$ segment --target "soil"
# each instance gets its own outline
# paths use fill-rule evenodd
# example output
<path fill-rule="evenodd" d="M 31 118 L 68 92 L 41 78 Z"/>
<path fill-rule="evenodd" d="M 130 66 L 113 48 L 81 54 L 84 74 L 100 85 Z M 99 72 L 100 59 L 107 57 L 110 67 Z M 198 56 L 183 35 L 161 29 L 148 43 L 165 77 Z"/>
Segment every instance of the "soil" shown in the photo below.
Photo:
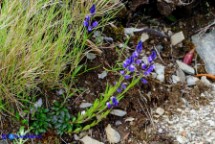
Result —
<path fill-rule="evenodd" d="M 89 133 L 95 139 L 103 142 L 108 143 L 104 129 L 110 123 L 121 135 L 123 139 L 121 143 L 130 144 L 146 143 L 147 144 L 169 144 L 174 143 L 173 138 L 167 134 L 159 134 L 154 126 L 150 112 L 153 108 L 162 107 L 168 114 L 170 116 L 176 113 L 178 108 L 183 109 L 183 102 L 180 98 L 186 98 L 189 102 L 192 105 L 198 109 L 198 105 L 206 105 L 209 103 L 208 99 L 201 97 L 200 94 L 209 89 L 209 88 L 200 82 L 194 87 L 188 87 L 183 83 L 173 84 L 170 79 L 172 75 L 176 73 L 177 68 L 176 64 L 176 60 L 182 60 L 186 53 L 193 48 L 193 45 L 190 38 L 194 34 L 213 20 L 214 20 L 215 10 L 214 4 L 208 0 L 208 6 L 206 5 L 206 1 L 202 1 L 186 11 L 182 11 L 181 7 L 172 12 L 170 17 L 161 15 L 157 9 L 156 2 L 148 4 L 143 3 L 139 4 L 135 4 L 135 1 L 127 4 L 127 8 L 123 9 L 124 13 L 119 13 L 114 24 L 117 27 L 114 29 L 109 26 L 105 27 L 104 33 L 105 35 L 114 39 L 114 43 L 107 43 L 102 46 L 102 55 L 97 55 L 96 59 L 92 60 L 83 59 L 82 64 L 94 69 L 80 75 L 76 87 L 79 87 L 83 89 L 82 95 L 71 98 L 67 104 L 71 109 L 75 109 L 75 111 L 71 111 L 73 114 L 79 111 L 78 107 L 83 101 L 91 103 L 103 93 L 107 83 L 114 84 L 114 82 L 119 76 L 119 75 L 110 71 L 105 79 L 98 79 L 98 74 L 102 73 L 106 67 L 108 69 L 115 66 L 119 62 L 123 61 L 125 57 L 117 52 L 121 49 L 115 47 L 117 44 L 125 42 L 125 37 L 123 33 L 123 27 L 135 27 L 140 28 L 145 26 L 149 27 L 148 33 L 150 37 L 144 44 L 146 53 L 150 53 L 153 47 L 161 44 L 163 48 L 160 53 L 161 59 L 157 58 L 155 62 L 165 65 L 165 81 L 161 82 L 153 78 L 152 76 L 148 78 L 149 83 L 146 85 L 140 84 L 131 89 L 120 102 L 117 109 L 121 109 L 127 112 L 126 117 L 119 117 L 110 115 L 96 126 L 84 133 Z M 183 42 L 183 44 L 172 48 L 169 36 L 163 37 L 159 34 L 164 32 L 167 36 L 170 31 L 174 33 L 182 30 L 186 38 Z M 54 143 L 65 143 L 51 130 L 44 134 L 40 142 L 45 144 Z M 16 126 L 20 124 L 16 123 L 9 124 L 9 118 L 2 119 L 3 123 L 3 133 L 9 133 L 18 131 Z M 135 48 L 133 44 L 136 44 L 141 33 L 135 33 L 135 36 L 130 39 L 128 45 L 131 48 Z M 64 135 L 61 138 L 68 143 L 81 143 L 74 140 L 74 136 Z M 198 71 L 200 73 L 206 73 L 204 67 L 203 63 L 198 56 L 197 58 L 202 64 Z M 126 121 L 124 120 L 129 117 L 136 119 L 132 121 Z M 155 33 L 149 29 L 155 29 L 159 32 Z M 124 53 L 124 55 L 128 55 L 132 50 Z M 121 125 L 116 125 L 116 121 L 120 121 Z M 194 60 L 191 66 L 195 65 Z M 156 116 L 152 118 L 156 121 Z M 171 20 L 173 16 L 175 20 Z M 14 129 L 11 131 L 11 126 Z"/>

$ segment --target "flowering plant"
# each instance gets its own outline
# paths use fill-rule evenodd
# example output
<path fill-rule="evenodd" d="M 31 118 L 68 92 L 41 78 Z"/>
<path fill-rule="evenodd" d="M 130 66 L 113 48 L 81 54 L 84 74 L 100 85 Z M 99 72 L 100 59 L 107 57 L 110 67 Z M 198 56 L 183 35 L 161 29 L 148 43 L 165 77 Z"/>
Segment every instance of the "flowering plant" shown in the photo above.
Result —
<path fill-rule="evenodd" d="M 143 47 L 142 42 L 143 41 L 139 41 L 134 52 L 127 58 L 124 61 L 122 65 L 123 66 L 123 70 L 120 71 L 120 74 L 125 78 L 123 79 L 128 80 L 135 77 L 141 77 L 141 79 L 140 79 L 143 84 L 147 84 L 148 82 L 146 79 L 146 77 L 150 75 L 150 73 L 154 70 L 155 66 L 154 66 L 153 62 L 156 58 L 156 52 L 154 51 L 147 57 L 147 61 L 144 61 L 141 57 Z M 107 108 L 111 108 L 118 105 L 119 102 L 115 96 L 113 96 L 112 98 L 111 96 L 111 101 L 106 103 Z M 117 90 L 118 93 L 120 93 L 127 88 L 127 84 L 126 82 L 122 82 L 120 86 Z"/>
<path fill-rule="evenodd" d="M 98 21 L 93 21 L 92 23 L 92 18 L 94 15 L 96 11 L 96 7 L 94 3 L 90 9 L 89 8 L 90 14 L 86 16 L 84 22 L 83 23 L 84 27 L 86 27 L 88 31 L 89 32 L 93 30 L 94 28 L 98 26 Z"/>

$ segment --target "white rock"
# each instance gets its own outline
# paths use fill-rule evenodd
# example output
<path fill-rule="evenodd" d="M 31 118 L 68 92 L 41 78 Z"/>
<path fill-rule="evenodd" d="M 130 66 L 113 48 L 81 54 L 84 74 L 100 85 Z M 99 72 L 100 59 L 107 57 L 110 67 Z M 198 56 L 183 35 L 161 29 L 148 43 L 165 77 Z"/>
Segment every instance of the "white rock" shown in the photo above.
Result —
<path fill-rule="evenodd" d="M 118 109 L 113 109 L 110 113 L 110 114 L 121 117 L 125 116 L 127 113 L 128 112 Z"/>
<path fill-rule="evenodd" d="M 204 62 L 205 66 L 205 70 L 208 72 L 206 73 L 215 74 L 215 43 L 214 38 L 215 40 L 215 31 L 211 31 L 211 32 L 204 34 L 206 35 L 197 34 L 193 36 L 192 35 L 192 40 L 196 47 L 196 51 L 200 57 Z"/>
<path fill-rule="evenodd" d="M 146 33 L 142 33 L 141 37 L 141 41 L 144 42 L 149 39 L 149 35 Z"/>
<path fill-rule="evenodd" d="M 202 75 L 201 80 L 205 85 L 210 86 L 212 85 L 210 81 L 205 77 L 207 76 L 203 76 Z"/>
<path fill-rule="evenodd" d="M 173 46 L 181 42 L 185 39 L 184 35 L 182 31 L 181 31 L 177 33 L 175 33 L 175 34 L 171 36 L 171 43 Z"/>
<path fill-rule="evenodd" d="M 100 74 L 98 74 L 98 78 L 100 79 L 104 79 L 107 75 L 107 73 L 108 72 L 104 71 Z"/>
<path fill-rule="evenodd" d="M 88 136 L 86 136 L 81 139 L 80 140 L 85 144 L 105 144 L 102 142 L 100 142 Z"/>
<path fill-rule="evenodd" d="M 110 124 L 108 124 L 108 125 L 105 129 L 108 141 L 111 143 L 116 143 L 120 142 L 121 138 L 120 133 L 119 135 L 119 131 L 118 133 L 115 129 L 112 128 Z M 93 144 L 92 142 L 91 144 Z"/>
<path fill-rule="evenodd" d="M 125 122 L 131 122 L 135 120 L 135 118 L 131 117 L 129 117 L 125 119 Z"/>
<path fill-rule="evenodd" d="M 184 83 L 186 82 L 186 77 L 184 72 L 183 72 L 179 67 L 176 72 L 177 76 L 179 77 L 181 82 Z"/>
<path fill-rule="evenodd" d="M 118 120 L 118 121 L 115 122 L 115 125 L 118 126 L 122 124 L 122 122 Z"/>
<path fill-rule="evenodd" d="M 177 83 L 180 82 L 180 78 L 177 76 L 176 75 L 172 75 L 172 80 L 175 85 Z"/>
<path fill-rule="evenodd" d="M 215 126 L 215 122 L 213 120 L 209 120 L 206 122 L 208 122 L 210 126 L 214 127 Z"/>
<path fill-rule="evenodd" d="M 164 74 L 158 74 L 160 75 L 156 75 L 158 76 L 156 77 L 159 81 L 164 82 L 165 78 Z"/>
<path fill-rule="evenodd" d="M 163 115 L 164 113 L 164 109 L 159 107 L 158 107 L 155 112 L 160 115 Z"/>
<path fill-rule="evenodd" d="M 191 76 L 188 76 L 187 79 L 187 85 L 190 86 L 196 85 L 196 83 L 199 79 L 195 77 Z"/>
<path fill-rule="evenodd" d="M 93 53 L 87 53 L 86 55 L 87 59 L 92 60 L 96 58 L 96 55 Z"/>
<path fill-rule="evenodd" d="M 180 144 L 184 144 L 188 142 L 188 139 L 182 136 L 178 135 L 177 134 L 176 139 Z"/>
<path fill-rule="evenodd" d="M 161 65 L 163 64 L 156 63 L 154 64 L 155 68 L 155 72 L 159 75 L 160 74 L 164 74 L 165 66 Z"/>
<path fill-rule="evenodd" d="M 86 108 L 93 106 L 92 105 L 92 103 L 81 103 L 79 107 L 83 109 Z"/>
<path fill-rule="evenodd" d="M 195 73 L 194 67 L 193 69 L 191 66 L 190 66 L 178 60 L 176 62 L 180 69 L 184 71 L 186 73 L 194 75 Z"/>

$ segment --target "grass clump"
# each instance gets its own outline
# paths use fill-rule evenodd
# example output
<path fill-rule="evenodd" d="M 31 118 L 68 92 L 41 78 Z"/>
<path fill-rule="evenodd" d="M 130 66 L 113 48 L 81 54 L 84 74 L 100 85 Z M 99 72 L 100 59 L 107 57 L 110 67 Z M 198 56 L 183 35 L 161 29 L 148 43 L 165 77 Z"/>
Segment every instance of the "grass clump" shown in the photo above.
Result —
<path fill-rule="evenodd" d="M 74 80 L 75 75 L 79 69 L 78 65 L 83 56 L 84 49 L 86 40 L 88 39 L 88 34 L 82 25 L 89 8 L 94 2 L 85 2 L 81 0 L 50 1 L 46 0 L 30 1 L 26 0 L 18 1 L 13 1 L 3 0 L 2 3 L 0 21 L 0 67 L 0 96 L 1 110 L 6 111 L 13 115 L 14 105 L 18 110 L 22 110 L 26 105 L 26 103 L 32 103 L 36 95 L 35 91 L 42 88 L 51 89 L 58 87 L 71 86 Z M 101 15 L 113 7 L 109 7 L 110 1 L 96 0 L 98 15 Z M 106 19 L 102 19 L 101 25 L 106 23 L 108 18 Z M 9 110 L 8 108 L 12 106 Z"/>

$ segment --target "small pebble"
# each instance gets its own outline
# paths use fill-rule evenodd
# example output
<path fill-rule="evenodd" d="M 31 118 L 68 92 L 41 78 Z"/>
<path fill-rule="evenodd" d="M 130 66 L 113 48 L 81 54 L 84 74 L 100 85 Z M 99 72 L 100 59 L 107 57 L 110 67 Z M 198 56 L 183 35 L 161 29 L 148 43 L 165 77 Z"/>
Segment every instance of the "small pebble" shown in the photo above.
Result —
<path fill-rule="evenodd" d="M 171 44 L 174 46 L 181 42 L 185 39 L 184 35 L 182 31 L 181 31 L 177 33 L 176 33 L 171 36 Z"/>
<path fill-rule="evenodd" d="M 185 72 L 185 73 L 194 75 L 195 73 L 194 67 L 193 69 L 191 66 L 190 66 L 186 64 L 181 61 L 177 60 L 176 62 L 180 69 Z"/>
<path fill-rule="evenodd" d="M 110 114 L 121 117 L 125 116 L 127 113 L 128 112 L 118 109 L 113 109 L 110 113 Z"/>
<path fill-rule="evenodd" d="M 187 84 L 188 86 L 192 86 L 196 85 L 196 82 L 200 80 L 197 78 L 192 76 L 188 76 L 187 79 Z"/>

